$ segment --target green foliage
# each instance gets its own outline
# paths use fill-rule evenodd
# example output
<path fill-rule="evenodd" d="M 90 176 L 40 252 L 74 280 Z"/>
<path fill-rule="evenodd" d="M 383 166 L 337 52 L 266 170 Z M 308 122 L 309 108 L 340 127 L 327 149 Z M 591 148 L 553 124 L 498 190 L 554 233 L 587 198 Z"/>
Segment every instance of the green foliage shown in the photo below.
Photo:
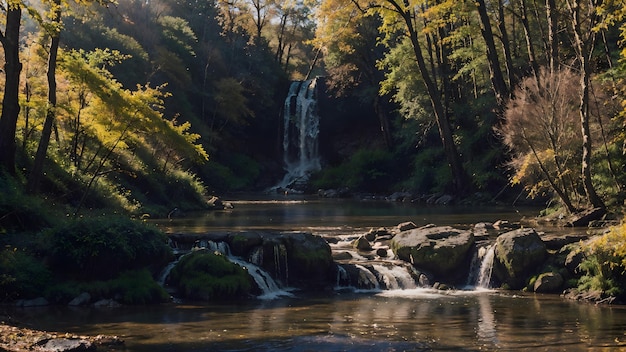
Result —
<path fill-rule="evenodd" d="M 317 188 L 339 188 L 346 187 L 365 191 L 378 192 L 385 191 L 398 180 L 398 175 L 396 165 L 396 160 L 391 152 L 381 150 L 360 149 L 349 160 L 338 166 L 331 168 L 325 169 L 313 176 L 312 184 Z"/>
<path fill-rule="evenodd" d="M 51 214 L 49 207 L 43 199 L 25 194 L 23 189 L 16 179 L 3 173 L 0 173 L 0 235 L 12 231 L 34 231 L 51 226 L 58 221 Z"/>
<path fill-rule="evenodd" d="M 248 296 L 251 291 L 253 286 L 249 275 L 245 269 L 236 264 L 232 263 L 222 255 L 206 251 L 198 251 L 182 258 L 172 271 L 169 277 L 171 284 L 177 287 L 184 296 L 191 299 L 196 299 L 208 301 L 213 300 L 225 300 Z"/>
<path fill-rule="evenodd" d="M 80 279 L 107 279 L 115 277 L 123 271 L 146 267 L 155 269 L 159 268 L 172 258 L 171 249 L 166 244 L 165 235 L 155 228 L 142 222 L 114 216 L 105 218 L 88 218 L 69 221 L 64 225 L 53 228 L 45 233 L 45 251 L 48 256 L 52 267 L 55 271 L 63 273 L 69 277 Z"/>
<path fill-rule="evenodd" d="M 585 256 L 579 267 L 585 274 L 579 279 L 578 288 L 584 291 L 600 291 L 609 296 L 624 298 L 626 297 L 626 221 L 620 225 L 613 227 L 609 232 L 605 234 L 592 239 L 583 245 Z"/>
<path fill-rule="evenodd" d="M 51 281 L 51 272 L 46 268 L 42 262 L 24 251 L 16 248 L 7 248 L 0 251 L 0 301 L 24 298 L 33 298 L 39 296 L 44 289 Z"/>
<path fill-rule="evenodd" d="M 213 190 L 222 191 L 236 191 L 249 189 L 253 187 L 258 178 L 261 173 L 261 167 L 257 161 L 242 154 L 226 153 L 227 159 L 223 162 L 213 160 L 207 163 L 207 167 L 203 171 L 202 177 L 210 184 Z"/>
<path fill-rule="evenodd" d="M 122 272 L 120 276 L 110 282 L 111 289 L 113 294 L 109 297 L 119 297 L 119 302 L 125 304 L 142 304 L 161 303 L 169 300 L 169 295 L 153 278 L 147 269 Z"/>

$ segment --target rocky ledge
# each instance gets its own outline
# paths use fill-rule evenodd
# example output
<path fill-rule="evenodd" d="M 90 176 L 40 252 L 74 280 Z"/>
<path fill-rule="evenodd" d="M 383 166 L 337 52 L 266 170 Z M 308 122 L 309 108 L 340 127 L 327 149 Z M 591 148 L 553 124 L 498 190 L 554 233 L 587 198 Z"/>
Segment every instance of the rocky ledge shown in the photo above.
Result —
<path fill-rule="evenodd" d="M 117 337 L 101 335 L 95 336 L 80 336 L 72 334 L 40 331 L 12 325 L 7 325 L 4 321 L 0 321 L 0 351 L 32 351 L 53 352 L 88 351 L 120 351 L 124 350 L 123 341 Z"/>

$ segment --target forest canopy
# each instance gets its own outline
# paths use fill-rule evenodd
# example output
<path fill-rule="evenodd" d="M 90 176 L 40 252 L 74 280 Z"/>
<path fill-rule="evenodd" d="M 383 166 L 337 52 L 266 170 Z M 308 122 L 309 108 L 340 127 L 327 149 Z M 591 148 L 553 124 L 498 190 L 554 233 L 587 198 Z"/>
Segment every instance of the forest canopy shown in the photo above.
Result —
<path fill-rule="evenodd" d="M 56 200 L 73 213 L 110 206 L 131 213 L 164 216 L 173 209 L 205 207 L 208 196 L 221 192 L 265 189 L 281 177 L 280 140 L 283 103 L 290 81 L 323 76 L 326 99 L 335 102 L 321 106 L 320 114 L 334 132 L 326 134 L 324 168 L 312 176 L 309 188 L 347 188 L 363 192 L 407 191 L 416 194 L 449 193 L 461 198 L 497 199 L 504 192 L 514 198 L 520 193 L 558 203 L 572 213 L 588 207 L 603 208 L 623 205 L 624 169 L 624 55 L 620 46 L 626 35 L 623 1 L 548 0 L 540 3 L 524 0 L 504 1 L 218 0 L 202 2 L 120 0 L 116 2 L 55 0 L 32 2 L 12 0 L 2 5 L 0 37 L 4 67 L 0 84 L 3 94 L 0 122 L 0 165 L 6 177 L 3 208 L 25 193 Z"/>

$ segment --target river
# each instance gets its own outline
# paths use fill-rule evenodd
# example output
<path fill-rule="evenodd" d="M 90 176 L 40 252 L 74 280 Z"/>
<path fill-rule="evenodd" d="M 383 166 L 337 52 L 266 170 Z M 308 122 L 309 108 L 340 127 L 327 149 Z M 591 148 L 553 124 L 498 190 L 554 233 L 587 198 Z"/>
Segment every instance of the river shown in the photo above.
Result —
<path fill-rule="evenodd" d="M 165 305 L 112 308 L 84 308 L 52 307 L 13 309 L 11 313 L 18 321 L 26 322 L 32 328 L 94 335 L 99 334 L 117 335 L 125 340 L 126 351 L 411 351 L 478 350 L 605 351 L 626 349 L 626 308 L 621 306 L 598 306 L 563 300 L 558 296 L 494 290 L 442 291 L 421 288 L 414 289 L 359 292 L 349 291 L 299 293 L 278 299 L 216 304 L 173 303 Z M 467 227 L 479 222 L 500 220 L 519 221 L 522 217 L 536 215 L 537 209 L 458 207 L 434 207 L 373 201 L 362 202 L 288 197 L 280 199 L 257 198 L 233 199 L 234 208 L 230 210 L 193 214 L 154 222 L 166 231 L 199 233 L 220 230 L 303 230 L 328 236 L 348 234 L 413 220 L 418 226 L 430 223 Z M 550 229 L 556 233 L 565 229 Z"/>

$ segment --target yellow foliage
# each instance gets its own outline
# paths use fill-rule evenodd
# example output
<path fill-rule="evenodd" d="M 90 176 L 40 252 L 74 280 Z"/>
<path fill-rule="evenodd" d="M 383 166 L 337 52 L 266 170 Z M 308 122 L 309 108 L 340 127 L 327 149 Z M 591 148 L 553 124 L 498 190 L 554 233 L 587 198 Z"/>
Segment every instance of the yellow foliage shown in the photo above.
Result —
<path fill-rule="evenodd" d="M 588 244 L 587 250 L 589 254 L 598 255 L 604 259 L 603 265 L 609 266 L 611 270 L 620 269 L 623 273 L 626 268 L 626 217 L 620 225 L 612 227 L 608 233 L 596 238 Z"/>

